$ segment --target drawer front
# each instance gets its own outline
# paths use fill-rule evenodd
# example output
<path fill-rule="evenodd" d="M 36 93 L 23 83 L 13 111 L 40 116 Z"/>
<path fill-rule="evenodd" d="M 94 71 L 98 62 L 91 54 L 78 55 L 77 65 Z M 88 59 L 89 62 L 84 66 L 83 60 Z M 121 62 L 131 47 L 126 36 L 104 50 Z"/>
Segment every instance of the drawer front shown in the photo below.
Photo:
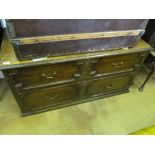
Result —
<path fill-rule="evenodd" d="M 60 82 L 71 81 L 76 80 L 77 77 L 80 76 L 81 72 L 80 65 L 79 66 L 77 62 L 68 62 L 64 63 L 54 64 L 31 67 L 24 68 L 13 70 L 9 70 L 7 74 L 9 75 L 10 79 L 15 87 L 20 90 L 24 88 L 29 86 L 33 86 L 43 84 L 55 83 Z"/>
<path fill-rule="evenodd" d="M 93 66 L 93 69 L 96 75 L 103 74 L 111 73 L 116 72 L 128 70 L 133 69 L 139 65 L 140 61 L 139 55 L 137 54 L 130 54 L 126 55 L 120 55 L 108 57 L 99 58 Z"/>
<path fill-rule="evenodd" d="M 128 88 L 132 80 L 132 76 L 130 75 L 122 75 L 124 76 L 119 76 L 108 78 L 103 78 L 95 80 L 91 82 L 90 83 L 87 90 L 88 96 L 96 96 L 106 94 L 108 93 L 117 91 L 123 89 Z"/>
<path fill-rule="evenodd" d="M 41 108 L 45 108 L 50 106 L 54 106 L 62 104 L 66 102 L 72 101 L 77 98 L 78 94 L 77 84 L 72 84 L 70 85 L 62 86 L 50 88 L 44 88 L 31 91 L 26 92 L 19 94 L 19 96 L 21 99 L 21 101 L 23 108 L 22 108 L 24 112 L 41 109 Z"/>

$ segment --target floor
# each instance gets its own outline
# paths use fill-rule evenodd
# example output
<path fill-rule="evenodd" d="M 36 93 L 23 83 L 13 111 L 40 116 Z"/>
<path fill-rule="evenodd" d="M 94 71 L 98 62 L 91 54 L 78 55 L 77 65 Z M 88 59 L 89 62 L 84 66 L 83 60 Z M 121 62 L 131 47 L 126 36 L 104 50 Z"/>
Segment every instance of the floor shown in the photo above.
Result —
<path fill-rule="evenodd" d="M 61 109 L 52 111 L 45 112 L 43 113 L 25 117 L 20 117 L 20 111 L 12 94 L 10 90 L 4 80 L 0 82 L 0 93 L 2 94 L 2 98 L 0 100 L 0 134 L 132 134 L 130 133 L 136 134 L 136 131 L 140 130 L 147 127 L 155 125 L 155 77 L 151 78 L 149 82 L 146 86 L 143 92 L 139 92 L 138 88 L 142 83 L 146 77 L 146 73 L 144 71 L 139 73 L 135 80 L 134 85 L 130 89 L 130 93 L 128 93 L 116 96 L 98 100 Z"/>

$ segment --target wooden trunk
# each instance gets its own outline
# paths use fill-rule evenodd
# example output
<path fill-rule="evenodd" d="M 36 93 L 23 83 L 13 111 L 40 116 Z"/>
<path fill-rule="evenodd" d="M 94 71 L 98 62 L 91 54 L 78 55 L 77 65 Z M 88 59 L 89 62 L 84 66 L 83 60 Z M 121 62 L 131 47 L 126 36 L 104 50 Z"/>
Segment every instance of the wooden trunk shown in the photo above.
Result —
<path fill-rule="evenodd" d="M 10 20 L 6 20 L 7 24 L 7 30 L 13 46 L 15 50 L 17 56 L 19 60 L 33 59 L 51 56 L 57 56 L 73 54 L 94 52 L 99 51 L 109 50 L 130 47 L 134 47 L 139 39 L 140 39 L 145 30 L 148 20 L 140 19 L 142 20 L 130 19 L 43 19 L 24 19 L 22 20 L 12 19 Z"/>

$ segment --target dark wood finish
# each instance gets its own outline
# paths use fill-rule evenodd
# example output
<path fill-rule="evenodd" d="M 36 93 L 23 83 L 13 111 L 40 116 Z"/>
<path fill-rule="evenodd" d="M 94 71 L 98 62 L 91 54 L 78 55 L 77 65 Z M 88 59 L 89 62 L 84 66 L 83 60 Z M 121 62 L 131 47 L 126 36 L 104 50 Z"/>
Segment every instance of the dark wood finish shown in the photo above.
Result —
<path fill-rule="evenodd" d="M 120 75 L 104 78 L 104 77 L 97 79 L 90 80 L 68 84 L 61 85 L 52 87 L 46 86 L 47 87 L 42 87 L 39 89 L 23 91 L 24 92 L 17 93 L 17 97 L 20 101 L 21 109 L 23 113 L 27 113 L 31 112 L 34 113 L 39 110 L 44 109 L 48 107 L 55 107 L 67 104 L 67 105 L 72 104 L 74 103 L 72 102 L 82 101 L 88 99 L 89 97 L 91 98 L 103 96 L 109 94 L 113 94 L 117 92 L 121 92 L 123 90 L 127 90 L 130 85 L 130 83 L 132 80 L 132 74 L 127 74 L 125 75 Z"/>
<path fill-rule="evenodd" d="M 45 65 L 33 67 L 24 68 L 7 70 L 5 74 L 7 74 L 9 79 L 11 80 L 15 88 L 16 89 L 20 90 L 25 88 L 26 90 L 26 87 L 32 87 L 36 85 L 40 85 L 52 83 L 59 83 L 71 81 L 75 81 L 77 78 L 81 76 L 81 67 L 80 62 L 76 61 L 72 62 L 60 63 L 57 64 Z"/>
<path fill-rule="evenodd" d="M 99 96 L 101 95 L 110 93 L 118 91 L 121 89 L 126 88 L 126 90 L 129 86 L 132 79 L 132 76 L 126 75 L 122 75 L 124 76 L 118 76 L 111 78 L 103 78 L 95 80 L 94 80 L 89 84 L 88 89 L 88 94 L 86 95 L 91 96 Z"/>
<path fill-rule="evenodd" d="M 122 94 L 127 93 L 130 91 L 127 89 L 121 89 L 123 90 L 118 90 L 120 91 L 110 93 L 97 96 L 90 97 L 83 99 L 73 101 L 69 102 L 67 102 L 64 104 L 59 104 L 54 106 L 50 106 L 39 109 L 35 111 L 22 112 L 21 115 L 22 116 L 24 117 L 25 116 L 31 115 L 43 112 L 47 112 L 46 111 L 58 109 L 71 106 L 84 103 L 87 102 L 89 102 L 95 100 L 104 98 L 113 96 Z"/>
<path fill-rule="evenodd" d="M 84 59 L 84 60 L 61 63 L 46 65 L 43 64 L 35 67 L 27 67 L 12 69 L 8 69 L 3 71 L 4 74 L 9 84 L 12 89 L 20 107 L 23 115 L 36 113 L 38 111 L 42 111 L 42 109 L 47 109 L 49 106 L 49 109 L 59 107 L 72 104 L 79 102 L 85 101 L 89 98 L 94 98 L 102 96 L 108 96 L 121 92 L 128 91 L 129 86 L 132 84 L 134 72 L 135 72 L 139 69 L 141 64 L 148 53 L 149 52 L 139 52 L 141 53 L 117 55 L 113 56 L 108 56 Z"/>
<path fill-rule="evenodd" d="M 130 30 L 141 29 L 145 29 L 145 28 L 147 24 L 148 20 L 142 19 L 136 20 L 138 19 L 51 19 L 12 19 L 7 22 L 9 28 L 12 26 L 13 30 L 9 29 L 11 35 L 14 29 L 14 36 L 11 37 L 28 37 L 37 36 L 52 35 L 65 34 L 84 33 L 96 32 L 113 31 Z"/>
<path fill-rule="evenodd" d="M 130 86 L 133 82 L 133 79 L 137 71 L 142 65 L 145 59 L 149 52 L 152 48 L 144 42 L 142 40 L 135 48 L 131 49 L 127 49 L 111 51 L 106 51 L 91 53 L 86 53 L 74 55 L 62 56 L 50 58 L 44 60 L 36 61 L 29 60 L 20 62 L 17 59 L 14 54 L 14 50 L 8 41 L 4 39 L 2 45 L 2 51 L 4 51 L 0 57 L 0 67 L 3 71 L 3 73 L 14 95 L 21 110 L 23 116 L 29 115 L 49 110 L 54 109 L 60 108 L 93 100 L 105 97 L 116 95 L 127 92 Z"/>
<path fill-rule="evenodd" d="M 118 55 L 107 57 L 103 57 L 98 59 L 97 63 L 94 62 L 94 70 L 96 73 L 96 75 L 111 73 L 116 72 L 128 70 L 134 70 L 136 66 L 137 68 L 140 62 L 140 54 L 125 54 L 123 55 Z"/>
<path fill-rule="evenodd" d="M 20 60 L 33 59 L 42 57 L 53 56 L 58 56 L 71 54 L 86 53 L 87 53 L 106 50 L 116 49 L 135 46 L 135 38 L 134 36 L 130 36 L 128 37 L 123 37 L 100 39 L 95 39 L 79 40 L 67 41 L 63 41 L 58 43 L 56 42 L 49 43 L 45 43 L 26 45 L 14 46 L 15 48 L 16 53 L 19 59 Z"/>
<path fill-rule="evenodd" d="M 123 48 L 130 47 L 134 47 L 139 40 L 143 34 L 148 21 L 143 19 L 139 20 L 131 19 L 133 20 L 121 19 L 80 19 L 50 20 L 49 19 L 41 20 L 28 19 L 22 20 L 13 19 L 11 20 L 7 20 L 7 29 L 17 56 L 19 60 L 23 60 L 54 56 L 68 55 L 70 54 L 85 53 Z"/>
<path fill-rule="evenodd" d="M 5 74 L 11 82 L 13 87 L 18 91 L 21 91 L 44 85 L 55 85 L 67 82 L 86 80 L 90 78 L 98 77 L 104 75 L 128 71 L 133 71 L 138 68 L 140 67 L 141 57 L 141 53 L 137 53 L 135 54 L 128 54 L 111 56 L 98 58 L 88 59 L 83 60 L 79 61 L 73 61 L 64 63 L 60 63 L 47 65 L 43 65 L 39 66 L 22 68 L 16 69 L 12 69 L 5 71 L 4 70 Z M 143 54 L 146 55 L 146 53 Z"/>
<path fill-rule="evenodd" d="M 45 107 L 60 105 L 73 100 L 77 99 L 78 95 L 78 88 L 75 87 L 77 87 L 76 84 L 71 84 L 69 85 L 63 86 L 53 87 L 38 89 L 31 91 L 27 92 L 23 92 L 19 94 L 21 102 L 23 105 L 23 112 L 33 111 L 43 108 L 47 108 Z"/>

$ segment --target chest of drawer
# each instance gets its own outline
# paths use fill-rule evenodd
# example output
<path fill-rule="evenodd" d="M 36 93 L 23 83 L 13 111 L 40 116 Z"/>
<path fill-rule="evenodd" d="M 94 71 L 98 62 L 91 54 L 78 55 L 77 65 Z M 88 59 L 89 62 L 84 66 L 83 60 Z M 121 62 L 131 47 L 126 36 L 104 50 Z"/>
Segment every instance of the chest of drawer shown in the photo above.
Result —
<path fill-rule="evenodd" d="M 94 60 L 94 63 L 92 68 L 93 68 L 92 70 L 94 71 L 95 75 L 105 74 L 124 71 L 130 70 L 134 70 L 136 67 L 140 66 L 141 57 L 140 54 L 126 54 L 124 55 L 117 55 L 106 57 L 102 57 L 98 59 Z"/>
<path fill-rule="evenodd" d="M 51 83 L 56 84 L 54 83 L 58 83 L 72 81 L 76 80 L 77 77 L 80 76 L 81 72 L 81 65 L 78 65 L 78 62 L 74 61 L 76 62 L 69 62 L 54 64 L 45 65 L 30 67 L 16 69 L 8 70 L 5 73 L 11 82 L 13 86 L 17 90 L 24 90 L 25 88 L 34 87 L 38 85 L 45 85 Z"/>

